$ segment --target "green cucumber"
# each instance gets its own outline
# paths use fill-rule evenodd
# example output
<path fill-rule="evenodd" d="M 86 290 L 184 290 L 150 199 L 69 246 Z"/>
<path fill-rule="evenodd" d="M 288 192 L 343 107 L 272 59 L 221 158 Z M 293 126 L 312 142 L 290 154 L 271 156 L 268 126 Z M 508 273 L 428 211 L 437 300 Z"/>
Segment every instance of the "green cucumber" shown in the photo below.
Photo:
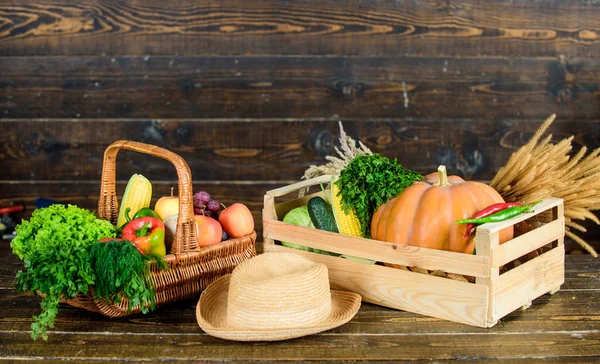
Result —
<path fill-rule="evenodd" d="M 337 226 L 331 207 L 322 197 L 316 196 L 310 199 L 307 204 L 309 215 L 312 222 L 317 229 L 338 233 L 339 232 Z"/>

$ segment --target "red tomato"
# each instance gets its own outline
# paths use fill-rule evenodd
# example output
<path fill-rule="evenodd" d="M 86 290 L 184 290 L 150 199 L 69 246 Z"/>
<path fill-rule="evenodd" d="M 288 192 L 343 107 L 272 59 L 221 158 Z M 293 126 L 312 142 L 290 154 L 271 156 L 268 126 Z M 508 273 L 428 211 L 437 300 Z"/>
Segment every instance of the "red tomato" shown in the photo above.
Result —
<path fill-rule="evenodd" d="M 199 246 L 206 246 L 215 244 L 221 242 L 222 236 L 222 227 L 218 221 L 210 217 L 202 215 L 197 215 L 193 217 L 196 221 L 197 231 L 197 238 Z"/>
<path fill-rule="evenodd" d="M 234 203 L 222 211 L 219 216 L 219 221 L 223 228 L 230 238 L 238 238 L 249 234 L 254 231 L 254 219 L 249 209 L 243 203 Z"/>

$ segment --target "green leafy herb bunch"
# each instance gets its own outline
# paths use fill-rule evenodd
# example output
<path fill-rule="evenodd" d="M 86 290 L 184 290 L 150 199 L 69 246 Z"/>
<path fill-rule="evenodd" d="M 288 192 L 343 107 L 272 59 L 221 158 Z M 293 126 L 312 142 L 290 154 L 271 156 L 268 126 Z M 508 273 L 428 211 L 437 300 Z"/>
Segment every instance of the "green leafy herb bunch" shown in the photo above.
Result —
<path fill-rule="evenodd" d="M 342 201 L 342 208 L 347 212 L 353 209 L 360 222 L 363 237 L 370 238 L 370 224 L 372 216 L 379 206 L 400 194 L 403 190 L 424 177 L 417 172 L 404 168 L 396 159 L 391 160 L 376 153 L 370 155 L 358 155 L 340 172 L 340 176 L 335 183 L 339 187 Z"/>
<path fill-rule="evenodd" d="M 87 293 L 90 286 L 94 284 L 94 273 L 90 264 L 89 249 L 102 238 L 115 237 L 116 229 L 110 222 L 98 218 L 94 213 L 76 206 L 55 204 L 51 206 L 35 210 L 29 221 L 25 220 L 16 227 L 16 236 L 11 243 L 12 252 L 24 262 L 24 269 L 19 271 L 16 276 L 16 287 L 19 292 L 38 292 L 43 295 L 41 303 L 42 314 L 34 317 L 31 336 L 35 340 L 41 335 L 46 341 L 46 329 L 54 327 L 54 320 L 57 314 L 60 300 L 73 298 L 79 293 Z"/>

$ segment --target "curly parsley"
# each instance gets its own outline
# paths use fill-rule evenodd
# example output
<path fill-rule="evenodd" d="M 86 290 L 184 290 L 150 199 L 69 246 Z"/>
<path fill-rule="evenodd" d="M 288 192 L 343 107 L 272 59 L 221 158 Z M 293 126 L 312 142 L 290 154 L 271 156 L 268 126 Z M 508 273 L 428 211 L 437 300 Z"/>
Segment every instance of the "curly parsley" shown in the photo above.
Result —
<path fill-rule="evenodd" d="M 89 250 L 100 238 L 115 237 L 115 228 L 110 222 L 99 219 L 91 212 L 73 205 L 65 206 L 56 204 L 48 207 L 35 210 L 29 221 L 25 220 L 15 228 L 17 235 L 11 242 L 12 252 L 24 261 L 24 270 L 20 270 L 16 276 L 16 287 L 19 292 L 38 292 L 44 295 L 41 302 L 42 313 L 34 318 L 31 337 L 35 340 L 40 335 L 47 340 L 46 329 L 53 327 L 60 300 L 73 298 L 79 293 L 87 293 L 90 285 L 94 283 L 95 276 L 89 261 Z"/>
<path fill-rule="evenodd" d="M 417 172 L 405 168 L 395 160 L 391 160 L 376 153 L 371 155 L 358 155 L 341 171 L 340 176 L 335 183 L 340 188 L 342 207 L 346 213 L 353 209 L 360 222 L 363 237 L 370 238 L 370 227 L 371 217 L 380 205 L 384 204 L 401 193 L 406 188 L 410 186 L 415 182 L 422 179 L 422 175 Z"/>

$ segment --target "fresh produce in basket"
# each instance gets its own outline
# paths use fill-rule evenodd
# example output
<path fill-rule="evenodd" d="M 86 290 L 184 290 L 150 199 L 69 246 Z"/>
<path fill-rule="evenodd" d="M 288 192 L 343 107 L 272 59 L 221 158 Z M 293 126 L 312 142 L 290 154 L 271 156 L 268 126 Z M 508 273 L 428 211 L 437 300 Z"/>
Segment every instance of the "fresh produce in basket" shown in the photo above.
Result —
<path fill-rule="evenodd" d="M 227 207 L 217 200 L 213 198 L 207 191 L 201 190 L 194 193 L 194 209 L 195 217 L 198 227 L 198 241 L 201 246 L 208 246 L 230 238 L 237 238 L 248 235 L 254 231 L 254 219 L 248 207 L 241 203 L 236 202 Z"/>
<path fill-rule="evenodd" d="M 243 204 L 238 202 L 227 207 L 219 213 L 218 220 L 229 237 L 235 238 L 244 236 L 254 231 L 254 219 L 248 207 Z"/>
<path fill-rule="evenodd" d="M 100 219 L 92 212 L 71 205 L 67 207 L 58 204 L 35 210 L 29 222 L 25 220 L 16 227 L 17 236 L 11 243 L 14 254 L 24 261 L 24 270 L 17 272 L 17 290 L 36 292 L 43 296 L 41 304 L 42 313 L 34 318 L 31 338 L 36 339 L 40 336 L 47 340 L 46 329 L 53 326 L 60 302 L 73 299 L 76 295 L 87 294 L 93 285 L 95 298 L 102 299 L 118 304 L 123 299 L 127 299 L 127 311 L 138 306 L 143 314 L 154 309 L 156 294 L 150 272 L 151 263 L 160 270 L 169 268 L 162 258 L 167 254 L 167 245 L 170 249 L 177 224 L 179 208 L 179 198 L 172 193 L 159 199 L 154 210 L 150 209 L 148 195 L 152 189 L 150 181 L 140 174 L 135 174 L 130 178 L 123 197 L 119 217 L 123 219 L 122 224 L 113 225 L 108 221 Z M 221 204 L 216 200 L 208 198 L 207 214 L 195 216 L 198 229 L 198 241 L 200 246 L 212 245 L 228 239 L 216 217 L 220 217 L 224 226 L 228 227 L 232 237 L 248 235 L 255 229 L 252 215 L 245 205 L 236 202 L 221 212 Z M 175 211 L 165 219 L 170 239 L 168 245 L 165 240 L 165 223 L 157 216 Z"/>
<path fill-rule="evenodd" d="M 165 227 L 165 245 L 168 253 L 171 250 L 172 244 L 175 238 L 176 231 L 177 227 L 177 223 L 179 214 L 176 214 L 168 216 L 162 220 Z"/>
<path fill-rule="evenodd" d="M 209 216 L 217 220 L 224 205 L 217 200 L 213 199 L 209 193 L 205 191 L 199 191 L 194 194 L 194 211 L 195 215 L 202 215 Z"/>
<path fill-rule="evenodd" d="M 149 262 L 153 262 L 158 269 L 163 270 L 168 269 L 167 265 L 162 259 L 160 255 L 154 254 L 141 254 L 135 246 L 126 240 L 108 239 L 108 241 L 94 244 L 90 250 L 89 256 L 91 267 L 95 274 L 94 294 L 98 297 L 119 304 L 123 298 L 128 299 L 128 310 L 140 304 L 142 314 L 155 309 L 155 290 L 150 275 L 150 266 Z"/>
<path fill-rule="evenodd" d="M 197 228 L 198 244 L 201 246 L 207 246 L 211 245 L 216 244 L 222 241 L 222 226 L 218 221 L 211 217 L 203 215 L 195 215 L 194 218 L 196 221 Z"/>
<path fill-rule="evenodd" d="M 129 216 L 129 212 L 126 212 L 126 216 L 127 222 L 136 219 L 143 217 L 151 217 L 155 218 L 160 219 L 160 216 L 153 211 L 153 210 L 148 207 L 146 207 L 141 209 L 136 213 L 134 215 L 131 219 Z"/>
<path fill-rule="evenodd" d="M 35 210 L 29 221 L 23 220 L 16 228 L 17 235 L 11 242 L 12 252 L 24 261 L 24 269 L 19 271 L 16 276 L 16 287 L 19 292 L 39 292 L 43 297 L 40 305 L 43 312 L 33 318 L 31 338 L 36 339 L 40 336 L 46 340 L 46 329 L 54 327 L 54 321 L 57 314 L 60 301 L 72 298 L 81 293 L 86 293 L 96 280 L 89 258 L 89 249 L 102 238 L 113 238 L 116 234 L 116 228 L 109 222 L 98 218 L 91 212 L 72 205 L 67 206 L 56 204 L 51 206 Z"/>
<path fill-rule="evenodd" d="M 120 227 L 124 225 L 127 221 L 127 213 L 131 212 L 135 214 L 143 208 L 146 208 L 150 206 L 152 191 L 152 187 L 151 183 L 147 178 L 140 174 L 133 174 L 128 181 L 121 203 L 117 221 L 117 226 Z"/>
<path fill-rule="evenodd" d="M 165 230 L 163 222 L 159 219 L 151 216 L 147 216 L 134 219 L 127 223 L 123 229 L 122 234 L 122 239 L 130 241 L 144 254 L 155 254 L 161 256 L 166 255 L 165 236 Z"/>
<path fill-rule="evenodd" d="M 158 216 L 162 220 L 169 216 L 179 213 L 179 197 L 173 195 L 173 188 L 171 188 L 171 196 L 163 196 L 159 198 L 155 204 L 154 211 Z"/>
<path fill-rule="evenodd" d="M 115 227 L 110 222 L 100 219 L 93 213 L 73 205 L 66 206 L 58 204 L 35 210 L 30 221 L 24 220 L 16 229 L 17 235 L 11 244 L 14 254 L 24 261 L 24 270 L 17 272 L 17 290 L 36 292 L 43 296 L 41 304 L 42 313 L 34 318 L 31 338 L 36 339 L 40 336 L 47 340 L 46 329 L 52 327 L 58 310 L 59 302 L 71 299 L 80 294 L 86 294 L 93 285 L 95 297 L 118 300 L 122 297 L 129 299 L 130 308 L 142 303 L 142 312 L 154 309 L 154 291 L 150 285 L 142 285 L 131 275 L 134 270 L 139 276 L 148 270 L 141 263 L 155 261 L 158 267 L 166 268 L 166 264 L 159 258 L 166 254 L 164 242 L 164 225 L 148 207 L 150 203 L 151 183 L 143 175 L 135 174 L 129 180 L 123 198 L 119 216 L 123 221 Z M 122 231 L 123 237 L 117 239 L 117 234 Z M 134 220 L 129 219 L 133 211 Z M 152 300 L 145 300 L 151 296 Z"/>
<path fill-rule="evenodd" d="M 492 188 L 482 183 L 471 181 L 467 182 L 457 176 L 447 176 L 445 166 L 440 166 L 437 173 L 427 175 L 423 182 L 417 182 L 405 190 L 395 198 L 380 206 L 373 216 L 371 223 L 371 233 L 373 238 L 398 244 L 445 250 L 471 254 L 474 248 L 474 238 L 465 238 L 465 226 L 453 224 L 457 221 L 469 218 L 482 209 L 495 203 L 504 203 L 502 197 Z M 513 226 L 500 231 L 500 244 L 513 238 Z"/>

